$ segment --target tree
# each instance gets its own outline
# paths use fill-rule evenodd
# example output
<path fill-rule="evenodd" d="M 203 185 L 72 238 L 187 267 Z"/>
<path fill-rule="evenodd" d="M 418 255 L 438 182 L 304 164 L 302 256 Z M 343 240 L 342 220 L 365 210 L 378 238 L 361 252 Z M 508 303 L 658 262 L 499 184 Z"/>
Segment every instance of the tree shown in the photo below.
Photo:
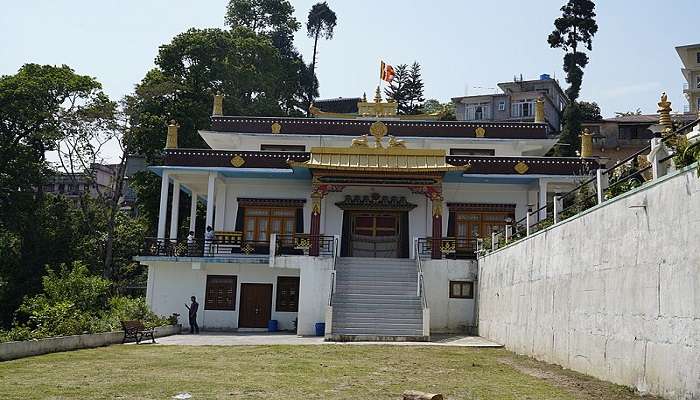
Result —
<path fill-rule="evenodd" d="M 634 111 L 619 112 L 615 112 L 616 116 L 616 117 L 631 116 L 635 116 L 642 115 L 642 112 L 640 108 L 638 108 Z"/>
<path fill-rule="evenodd" d="M 456 121 L 455 108 L 455 104 L 452 102 L 442 103 L 438 100 L 434 99 L 427 99 L 423 104 L 420 113 L 431 114 L 440 113 L 440 117 L 439 120 L 444 121 Z"/>
<path fill-rule="evenodd" d="M 599 105 L 595 102 L 590 102 L 582 101 L 578 102 L 579 108 L 581 113 L 582 121 L 598 121 L 602 119 L 601 111 Z"/>
<path fill-rule="evenodd" d="M 407 64 L 401 64 L 396 66 L 395 71 L 395 75 L 388 88 L 383 89 L 388 100 L 396 102 L 398 105 L 398 113 L 405 114 L 408 109 L 409 94 L 409 72 Z"/>
<path fill-rule="evenodd" d="M 408 80 L 406 85 L 407 91 L 407 103 L 405 114 L 419 114 L 422 104 L 425 100 L 423 94 L 424 85 L 421 78 L 421 68 L 419 64 L 414 61 L 408 74 Z"/>
<path fill-rule="evenodd" d="M 592 50 L 592 39 L 598 29 L 595 19 L 595 3 L 590 0 L 569 0 L 561 9 L 563 15 L 554 21 L 555 29 L 549 36 L 548 41 L 550 47 L 563 49 L 565 53 L 563 67 L 569 87 L 565 91 L 570 101 L 564 113 L 564 124 L 561 141 L 567 145 L 560 148 L 561 155 L 570 156 L 575 155 L 580 146 L 578 136 L 581 130 L 581 117 L 582 113 L 576 101 L 579 95 L 582 83 L 583 69 L 588 63 L 588 56 L 583 52 L 579 51 L 579 44 L 584 45 L 587 50 Z"/>
<path fill-rule="evenodd" d="M 313 38 L 314 40 L 313 53 L 311 65 L 311 72 L 315 77 L 315 72 L 318 38 L 323 37 L 326 39 L 332 39 L 337 20 L 336 15 L 328 6 L 326 1 L 314 4 L 309 12 L 306 28 L 308 37 Z M 313 93 L 311 93 L 309 97 L 309 103 L 313 102 Z M 317 90 L 317 83 L 315 80 L 313 89 Z"/>

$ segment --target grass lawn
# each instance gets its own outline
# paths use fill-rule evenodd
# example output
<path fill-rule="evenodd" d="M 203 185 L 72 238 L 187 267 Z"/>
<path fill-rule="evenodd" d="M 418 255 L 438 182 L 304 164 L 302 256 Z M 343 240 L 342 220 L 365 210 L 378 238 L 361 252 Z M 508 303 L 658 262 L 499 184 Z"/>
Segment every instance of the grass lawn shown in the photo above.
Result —
<path fill-rule="evenodd" d="M 117 345 L 109 347 L 51 354 L 0 363 L 0 399 L 168 399 L 180 392 L 190 392 L 193 400 L 202 399 L 400 399 L 404 390 L 417 390 L 443 394 L 450 399 L 628 399 L 639 398 L 628 389 L 515 355 L 502 349 L 481 349 L 458 347 L 424 347 L 357 345 L 263 346 L 220 347 L 211 346 Z"/>

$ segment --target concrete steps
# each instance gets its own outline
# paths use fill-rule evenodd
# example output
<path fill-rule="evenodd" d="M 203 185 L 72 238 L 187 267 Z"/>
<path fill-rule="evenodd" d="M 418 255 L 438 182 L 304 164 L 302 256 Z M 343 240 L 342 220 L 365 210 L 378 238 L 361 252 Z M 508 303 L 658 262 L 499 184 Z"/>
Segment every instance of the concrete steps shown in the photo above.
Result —
<path fill-rule="evenodd" d="M 342 258 L 336 264 L 336 289 L 333 299 L 333 316 L 331 332 L 327 339 L 341 341 L 373 340 L 392 341 L 417 341 L 428 340 L 423 335 L 423 315 L 421 301 L 417 294 L 417 272 L 414 260 L 400 259 Z"/>

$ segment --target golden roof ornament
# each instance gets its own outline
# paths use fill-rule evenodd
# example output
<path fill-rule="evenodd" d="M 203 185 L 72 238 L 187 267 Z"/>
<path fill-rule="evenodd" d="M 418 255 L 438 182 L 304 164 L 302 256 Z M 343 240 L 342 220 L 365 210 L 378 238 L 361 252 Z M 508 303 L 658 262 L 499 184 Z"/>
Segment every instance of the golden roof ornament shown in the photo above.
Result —
<path fill-rule="evenodd" d="M 581 134 L 581 145 L 580 158 L 588 158 L 593 156 L 593 151 L 592 134 L 590 133 L 588 128 L 585 128 Z"/>
<path fill-rule="evenodd" d="M 673 126 L 670 114 L 672 110 L 671 108 L 671 104 L 668 100 L 667 94 L 664 91 L 661 96 L 660 102 L 658 104 L 659 121 L 659 125 L 665 127 L 664 132 L 669 132 L 672 130 Z"/>
<path fill-rule="evenodd" d="M 375 148 L 383 148 L 382 143 L 382 138 L 387 135 L 388 130 L 387 125 L 380 121 L 375 121 L 370 127 L 370 133 L 375 139 Z"/>
<path fill-rule="evenodd" d="M 223 98 L 224 96 L 219 92 L 217 92 L 214 96 L 213 112 L 212 113 L 213 116 L 222 116 L 223 114 Z"/>
<path fill-rule="evenodd" d="M 381 103 L 382 101 L 382 99 L 380 91 L 380 87 L 378 86 L 377 86 L 375 94 L 374 101 L 376 103 Z"/>
<path fill-rule="evenodd" d="M 540 97 L 536 100 L 535 105 L 535 113 L 534 122 L 537 123 L 545 123 L 544 101 L 544 97 Z"/>
<path fill-rule="evenodd" d="M 178 130 L 179 126 L 174 119 L 169 122 L 167 129 L 167 134 L 165 148 L 168 149 L 173 149 L 178 148 Z"/>

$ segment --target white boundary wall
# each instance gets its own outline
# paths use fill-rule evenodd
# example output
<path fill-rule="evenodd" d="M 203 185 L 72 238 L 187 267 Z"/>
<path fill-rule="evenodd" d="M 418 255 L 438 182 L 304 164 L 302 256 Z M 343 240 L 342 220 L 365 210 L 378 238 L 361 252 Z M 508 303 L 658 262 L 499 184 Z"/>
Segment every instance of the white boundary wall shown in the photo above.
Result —
<path fill-rule="evenodd" d="M 478 314 L 480 335 L 503 344 L 510 350 L 610 381 L 674 399 L 700 399 L 700 181 L 694 169 L 687 168 L 675 174 L 667 176 L 487 256 L 479 260 L 479 297 Z"/>

